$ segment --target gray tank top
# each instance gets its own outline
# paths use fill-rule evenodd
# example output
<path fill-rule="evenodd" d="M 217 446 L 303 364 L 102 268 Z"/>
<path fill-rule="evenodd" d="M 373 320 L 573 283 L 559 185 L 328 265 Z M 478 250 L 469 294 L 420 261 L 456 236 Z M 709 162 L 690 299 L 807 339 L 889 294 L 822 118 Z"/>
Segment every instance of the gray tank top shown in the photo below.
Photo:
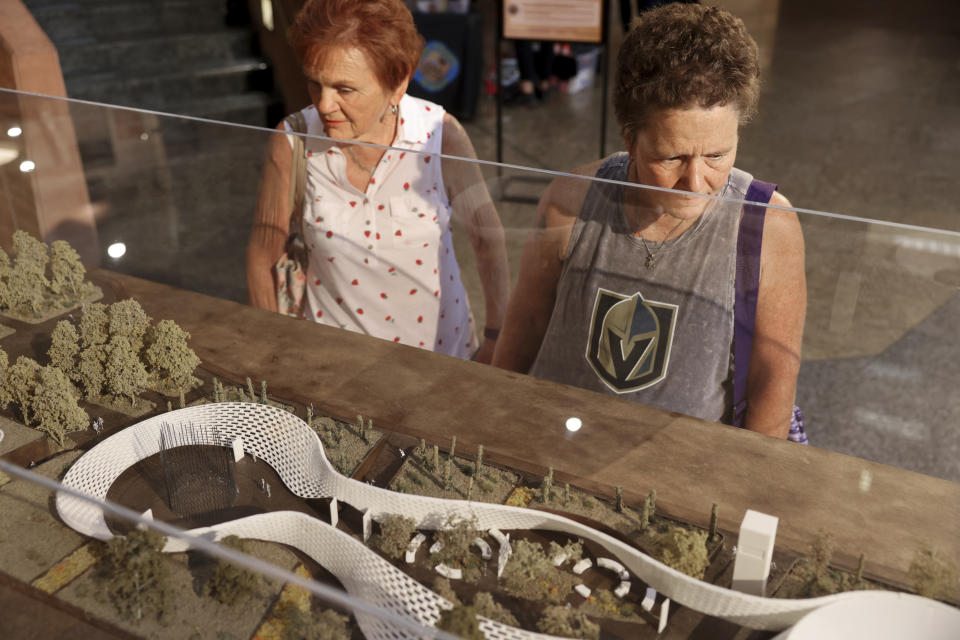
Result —
<path fill-rule="evenodd" d="M 658 261 L 653 270 L 646 267 L 647 251 L 629 227 L 623 212 L 623 185 L 594 182 L 590 187 L 573 228 L 558 287 L 555 306 L 542 344 L 530 373 L 536 377 L 616 395 L 638 402 L 714 421 L 727 421 L 732 404 L 731 346 L 733 342 L 736 251 L 741 205 L 722 200 L 711 203 L 705 213 L 681 236 L 663 244 L 646 241 Z M 734 167 L 721 194 L 725 198 L 743 199 L 753 177 Z M 597 177 L 625 181 L 629 155 L 621 153 L 609 157 L 598 170 Z"/>

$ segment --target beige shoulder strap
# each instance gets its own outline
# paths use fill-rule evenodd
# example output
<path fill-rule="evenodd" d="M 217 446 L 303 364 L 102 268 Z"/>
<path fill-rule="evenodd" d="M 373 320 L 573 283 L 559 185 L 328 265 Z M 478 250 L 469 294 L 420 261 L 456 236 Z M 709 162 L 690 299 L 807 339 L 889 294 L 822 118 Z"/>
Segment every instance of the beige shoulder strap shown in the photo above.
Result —
<path fill-rule="evenodd" d="M 295 135 L 293 139 L 293 149 L 289 198 L 289 208 L 291 215 L 299 218 L 302 214 L 302 207 L 304 198 L 306 165 L 303 136 Z M 288 129 L 294 133 L 306 134 L 308 129 L 302 111 L 297 111 L 285 119 Z"/>

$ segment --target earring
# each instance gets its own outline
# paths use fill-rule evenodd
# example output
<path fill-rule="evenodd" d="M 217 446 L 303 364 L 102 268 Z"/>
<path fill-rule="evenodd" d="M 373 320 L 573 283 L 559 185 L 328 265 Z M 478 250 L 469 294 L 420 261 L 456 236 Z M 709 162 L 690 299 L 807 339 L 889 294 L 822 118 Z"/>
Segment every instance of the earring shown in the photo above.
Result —
<path fill-rule="evenodd" d="M 398 111 L 398 109 L 397 105 L 391 105 L 390 109 L 392 115 L 397 115 Z"/>

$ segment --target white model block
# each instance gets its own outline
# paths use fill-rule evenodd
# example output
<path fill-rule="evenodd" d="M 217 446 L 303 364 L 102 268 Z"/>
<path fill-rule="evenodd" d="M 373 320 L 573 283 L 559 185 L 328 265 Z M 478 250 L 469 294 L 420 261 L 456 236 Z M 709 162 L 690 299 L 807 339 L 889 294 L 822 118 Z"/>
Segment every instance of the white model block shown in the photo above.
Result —
<path fill-rule="evenodd" d="M 430 554 L 434 554 L 438 553 L 443 549 L 443 545 L 441 541 L 436 541 L 430 546 L 429 551 Z"/>
<path fill-rule="evenodd" d="M 237 436 L 232 442 L 232 446 L 234 461 L 237 462 L 243 458 L 244 454 L 243 442 L 242 437 Z"/>
<path fill-rule="evenodd" d="M 572 570 L 574 574 L 579 575 L 581 574 L 592 566 L 592 561 L 588 558 L 584 558 L 573 566 Z"/>
<path fill-rule="evenodd" d="M 452 568 L 442 563 L 435 566 L 435 571 L 441 575 L 450 579 L 458 580 L 462 579 L 462 570 L 453 568 Z"/>
<path fill-rule="evenodd" d="M 507 562 L 512 554 L 512 548 L 509 542 L 509 536 L 504 536 L 504 542 L 499 546 L 498 565 L 497 574 L 498 578 L 502 577 L 502 574 Z"/>
<path fill-rule="evenodd" d="M 574 587 L 575 591 L 585 599 L 590 597 L 591 593 L 591 589 L 585 585 L 579 584 Z"/>
<path fill-rule="evenodd" d="M 339 514 L 338 503 L 337 498 L 331 498 L 330 505 L 330 514 L 331 526 L 336 527 L 338 523 Z"/>
<path fill-rule="evenodd" d="M 778 523 L 777 517 L 750 510 L 747 511 L 741 524 L 737 546 L 732 583 L 732 588 L 737 591 L 759 596 L 765 596 L 767 578 L 769 574 Z"/>
<path fill-rule="evenodd" d="M 480 550 L 482 559 L 488 560 L 492 558 L 492 550 L 489 544 L 480 537 L 476 537 L 473 541 L 473 545 L 477 546 Z"/>
<path fill-rule="evenodd" d="M 621 581 L 620 583 L 614 591 L 614 595 L 618 598 L 623 599 L 629 592 L 632 584 L 628 581 Z"/>
<path fill-rule="evenodd" d="M 644 598 L 641 603 L 642 608 L 647 611 L 652 611 L 656 599 L 657 593 L 655 589 L 651 587 L 647 587 Z"/>
<path fill-rule="evenodd" d="M 625 567 L 615 560 L 608 558 L 597 558 L 597 566 L 603 568 L 610 570 L 621 576 L 626 573 Z"/>
<path fill-rule="evenodd" d="M 372 515 L 370 509 L 366 509 L 363 513 L 362 523 L 363 533 L 363 541 L 366 542 L 368 541 L 372 533 Z"/>
<path fill-rule="evenodd" d="M 561 566 L 568 558 L 568 554 L 564 552 L 559 552 L 552 560 L 552 562 L 555 567 Z"/>
<path fill-rule="evenodd" d="M 508 537 L 503 534 L 499 529 L 489 529 L 488 534 L 501 546 L 507 543 Z"/>
<path fill-rule="evenodd" d="M 415 561 L 416 554 L 421 545 L 426 540 L 426 536 L 422 533 L 417 533 L 411 540 L 409 543 L 405 553 L 405 562 L 412 565 Z"/>
<path fill-rule="evenodd" d="M 141 514 L 144 519 L 151 520 L 155 520 L 152 513 L 152 509 L 148 509 Z M 142 523 L 139 523 L 136 528 L 142 530 L 147 530 L 147 526 Z"/>
<path fill-rule="evenodd" d="M 667 624 L 669 613 L 670 603 L 670 599 L 665 599 L 661 607 L 659 617 L 658 630 L 658 634 L 663 632 Z"/>

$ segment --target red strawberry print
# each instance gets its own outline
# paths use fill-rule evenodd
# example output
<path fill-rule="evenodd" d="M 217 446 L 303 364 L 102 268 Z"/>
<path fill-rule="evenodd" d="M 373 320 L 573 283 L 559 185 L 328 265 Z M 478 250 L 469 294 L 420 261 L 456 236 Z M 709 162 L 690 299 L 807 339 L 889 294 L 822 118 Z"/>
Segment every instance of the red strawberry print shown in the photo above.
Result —
<path fill-rule="evenodd" d="M 395 233 L 395 235 L 399 237 L 402 236 L 402 230 L 397 230 Z"/>
<path fill-rule="evenodd" d="M 388 315 L 385 317 L 385 321 L 389 322 L 391 320 L 392 316 Z"/>
<path fill-rule="evenodd" d="M 423 247 L 425 248 L 429 246 L 429 243 L 424 243 Z"/>
<path fill-rule="evenodd" d="M 308 151 L 306 155 L 308 156 L 306 157 L 312 157 L 313 153 L 310 151 Z"/>
<path fill-rule="evenodd" d="M 365 264 L 369 264 L 369 262 L 368 258 L 364 258 L 364 262 Z"/>
<path fill-rule="evenodd" d="M 327 154 L 330 155 L 334 155 L 334 151 L 332 150 L 328 150 Z"/>
<path fill-rule="evenodd" d="M 381 237 L 378 231 L 375 235 L 375 237 L 378 241 Z"/>
<path fill-rule="evenodd" d="M 455 303 L 458 304 L 459 302 L 459 298 L 457 298 L 456 300 L 455 298 Z"/>
<path fill-rule="evenodd" d="M 431 158 L 430 156 L 426 156 L 424 159 L 424 162 L 428 164 L 430 162 Z"/>
<path fill-rule="evenodd" d="M 418 345 L 422 347 L 426 345 L 425 344 L 423 341 L 420 341 Z"/>
<path fill-rule="evenodd" d="M 358 308 L 357 311 L 358 315 L 363 315 L 363 313 L 364 313 L 362 308 Z"/>
<path fill-rule="evenodd" d="M 442 341 L 443 343 L 442 339 L 439 339 L 438 342 L 439 345 L 442 345 Z"/>
<path fill-rule="evenodd" d="M 437 274 L 438 272 L 439 271 L 435 268 L 433 271 L 434 274 Z"/>
<path fill-rule="evenodd" d="M 357 279 L 354 279 L 351 284 L 354 286 L 358 286 L 358 284 L 359 284 Z"/>
<path fill-rule="evenodd" d="M 378 205 L 378 210 L 383 210 L 385 208 L 383 204 L 379 204 L 381 205 Z"/>
<path fill-rule="evenodd" d="M 335 259 L 336 258 L 332 256 L 328 258 L 328 261 L 332 263 Z"/>
<path fill-rule="evenodd" d="M 394 340 L 395 343 L 397 343 L 401 340 L 400 339 L 399 337 L 395 337 Z"/>
<path fill-rule="evenodd" d="M 332 231 L 327 231 L 326 234 L 326 236 L 328 239 L 333 237 L 333 235 L 334 235 Z"/>
<path fill-rule="evenodd" d="M 409 190 L 410 186 L 409 182 L 405 182 L 403 186 L 404 191 L 405 190 Z"/>
<path fill-rule="evenodd" d="M 445 317 L 445 313 L 441 313 L 440 316 L 441 319 L 444 319 Z"/>
<path fill-rule="evenodd" d="M 405 152 L 402 152 L 400 156 L 400 159 L 403 159 L 405 156 Z"/>
<path fill-rule="evenodd" d="M 371 234 L 371 231 L 367 230 L 365 232 L 364 230 L 364 235 L 369 238 Z"/>
<path fill-rule="evenodd" d="M 371 177 L 370 180 L 370 184 L 375 184 L 375 178 Z"/>
<path fill-rule="evenodd" d="M 388 269 L 388 273 L 393 273 L 395 271 L 395 267 L 391 267 Z"/>
<path fill-rule="evenodd" d="M 416 262 L 416 263 L 418 266 L 423 264 L 421 259 L 417 259 Z"/>
<path fill-rule="evenodd" d="M 435 290 L 434 292 L 434 296 L 437 297 L 439 296 L 439 290 Z"/>
<path fill-rule="evenodd" d="M 315 286 L 320 286 L 321 282 L 319 279 L 316 279 L 315 282 Z"/>
<path fill-rule="evenodd" d="M 320 318 L 324 315 L 323 314 L 322 310 L 318 310 L 316 313 L 316 315 L 319 319 Z"/>
<path fill-rule="evenodd" d="M 387 295 L 385 292 L 381 292 L 380 295 L 381 298 L 383 299 L 387 299 L 388 296 Z"/>
<path fill-rule="evenodd" d="M 351 207 L 355 207 L 357 203 L 356 201 L 350 201 L 350 203 L 349 203 Z"/>
<path fill-rule="evenodd" d="M 427 106 L 425 106 L 426 111 L 431 111 L 431 107 Z"/>
<path fill-rule="evenodd" d="M 417 321 L 418 323 L 422 323 L 423 319 L 423 318 L 422 314 L 421 316 L 418 316 Z"/>
<path fill-rule="evenodd" d="M 429 139 L 431 138 L 431 134 L 429 131 L 427 134 L 427 138 Z"/>
<path fill-rule="evenodd" d="M 410 295 L 414 295 L 417 291 L 417 290 L 418 289 L 414 288 L 409 291 Z"/>
<path fill-rule="evenodd" d="M 324 220 L 323 219 L 322 217 L 316 217 L 315 220 L 315 222 L 320 223 Z"/>
<path fill-rule="evenodd" d="M 402 126 L 405 122 L 405 119 L 403 118 L 400 119 L 400 123 Z M 403 156 L 404 155 L 401 155 L 401 159 Z"/>
<path fill-rule="evenodd" d="M 455 327 L 455 333 L 458 333 L 459 331 L 459 327 Z"/>
<path fill-rule="evenodd" d="M 338 297 L 337 296 L 336 301 L 338 305 L 342 303 L 343 302 L 343 298 L 342 297 Z"/>

